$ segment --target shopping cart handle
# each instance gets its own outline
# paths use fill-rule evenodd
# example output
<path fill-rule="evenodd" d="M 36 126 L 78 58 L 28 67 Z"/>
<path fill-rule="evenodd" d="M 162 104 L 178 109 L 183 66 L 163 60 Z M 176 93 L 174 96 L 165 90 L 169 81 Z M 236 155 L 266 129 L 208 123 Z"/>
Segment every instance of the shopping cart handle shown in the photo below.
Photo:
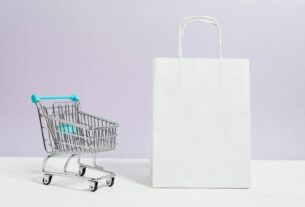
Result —
<path fill-rule="evenodd" d="M 37 103 L 38 101 L 45 100 L 54 100 L 65 99 L 69 99 L 75 102 L 80 100 L 79 99 L 75 94 L 73 94 L 69 96 L 44 96 L 40 97 L 34 94 L 31 97 L 31 99 L 33 103 Z"/>

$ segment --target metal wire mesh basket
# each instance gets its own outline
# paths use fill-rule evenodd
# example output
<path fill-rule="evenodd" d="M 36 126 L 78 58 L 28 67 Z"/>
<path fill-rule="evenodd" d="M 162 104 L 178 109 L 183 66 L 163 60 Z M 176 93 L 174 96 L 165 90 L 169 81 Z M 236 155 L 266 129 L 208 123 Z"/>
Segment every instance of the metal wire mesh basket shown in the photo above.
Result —
<path fill-rule="evenodd" d="M 96 164 L 96 153 L 114 150 L 116 146 L 116 140 L 117 134 L 116 132 L 118 125 L 117 123 L 88 114 L 81 111 L 80 103 L 78 97 L 74 95 L 70 96 L 44 97 L 39 97 L 35 95 L 32 95 L 32 102 L 36 104 L 38 112 L 42 135 L 45 151 L 51 154 L 45 160 L 43 166 L 43 171 L 48 178 L 54 174 L 76 176 L 86 178 L 92 182 L 105 178 L 105 176 L 96 179 L 85 177 L 83 177 L 82 172 L 75 174 L 67 173 L 66 166 L 63 174 L 56 172 L 50 172 L 46 173 L 45 168 L 46 162 L 50 157 L 63 154 L 71 154 L 67 161 L 66 165 L 68 165 L 70 159 L 76 155 L 78 155 L 79 168 L 82 170 L 87 167 L 103 171 L 111 175 L 111 180 L 114 180 L 114 173 L 105 170 Z M 85 153 L 94 154 L 94 159 L 93 166 L 90 166 L 80 163 L 80 155 Z M 54 100 L 57 99 L 70 99 L 70 101 L 60 102 L 54 102 L 47 106 L 42 104 L 40 100 Z M 97 184 L 92 185 L 96 187 L 97 189 Z M 45 185 L 47 183 L 43 181 Z"/>

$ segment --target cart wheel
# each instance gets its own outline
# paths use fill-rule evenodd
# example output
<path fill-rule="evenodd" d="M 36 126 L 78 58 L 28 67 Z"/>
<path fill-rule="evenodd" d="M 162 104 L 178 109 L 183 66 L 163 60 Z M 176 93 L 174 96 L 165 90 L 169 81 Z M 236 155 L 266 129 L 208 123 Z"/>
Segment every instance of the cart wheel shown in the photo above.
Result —
<path fill-rule="evenodd" d="M 86 171 L 86 167 L 80 166 L 78 172 L 79 176 L 83 176 L 84 175 Z"/>
<path fill-rule="evenodd" d="M 52 175 L 45 175 L 43 179 L 43 184 L 45 185 L 49 185 L 50 184 L 52 179 Z"/>
<path fill-rule="evenodd" d="M 90 191 L 95 192 L 97 190 L 98 186 L 98 182 L 96 181 L 90 181 L 89 187 Z"/>
<path fill-rule="evenodd" d="M 108 187 L 112 187 L 114 183 L 114 179 L 116 178 L 113 177 L 111 178 L 106 180 L 106 183 Z"/>

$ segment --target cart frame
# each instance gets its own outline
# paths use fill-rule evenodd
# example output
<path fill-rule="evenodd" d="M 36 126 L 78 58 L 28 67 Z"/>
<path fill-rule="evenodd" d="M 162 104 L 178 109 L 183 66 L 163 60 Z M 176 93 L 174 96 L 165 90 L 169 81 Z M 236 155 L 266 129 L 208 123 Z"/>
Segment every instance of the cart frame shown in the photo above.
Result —
<path fill-rule="evenodd" d="M 103 167 L 97 164 L 97 153 L 114 150 L 116 145 L 116 138 L 117 136 L 116 129 L 119 125 L 117 123 L 88 114 L 81 111 L 79 99 L 76 95 L 66 96 L 48 96 L 40 97 L 36 95 L 32 95 L 31 100 L 36 105 L 38 113 L 44 148 L 49 155 L 44 158 L 42 166 L 43 178 L 43 184 L 47 185 L 50 184 L 53 175 L 60 176 L 71 177 L 83 180 L 87 180 L 89 183 L 89 189 L 94 192 L 98 187 L 98 181 L 102 180 L 106 181 L 107 186 L 111 187 L 114 183 L 115 173 L 104 169 Z M 69 155 L 62 171 L 54 171 L 46 170 L 47 162 L 51 158 L 63 155 Z M 78 172 L 67 171 L 71 158 L 77 158 L 78 168 Z M 106 175 L 95 177 L 84 176 L 87 168 L 101 172 Z M 82 154 L 93 154 L 92 164 L 86 164 L 81 162 L 81 158 Z M 40 103 L 43 100 L 64 100 L 62 99 L 69 100 L 64 102 L 53 102 L 51 106 L 47 106 Z"/>

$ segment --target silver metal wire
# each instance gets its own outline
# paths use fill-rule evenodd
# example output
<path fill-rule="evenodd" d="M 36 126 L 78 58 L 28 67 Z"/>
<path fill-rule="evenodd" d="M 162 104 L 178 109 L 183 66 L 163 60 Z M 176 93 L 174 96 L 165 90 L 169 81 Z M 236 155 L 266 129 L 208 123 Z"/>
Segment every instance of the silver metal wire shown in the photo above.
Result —
<path fill-rule="evenodd" d="M 50 183 L 53 175 L 72 177 L 89 181 L 89 187 L 91 191 L 95 191 L 97 188 L 99 180 L 106 180 L 106 184 L 110 187 L 114 184 L 115 172 L 107 171 L 96 163 L 96 153 L 114 150 L 116 146 L 117 129 L 118 124 L 111 121 L 107 120 L 85 113 L 80 110 L 80 101 L 62 102 L 55 102 L 48 106 L 42 104 L 38 101 L 36 105 L 38 111 L 39 119 L 43 141 L 45 151 L 50 154 L 43 160 L 42 171 L 44 174 L 43 182 L 46 186 Z M 53 157 L 60 156 L 65 154 L 69 155 L 64 167 L 63 171 L 54 171 L 46 170 L 46 165 L 48 160 Z M 74 157 L 78 157 L 78 172 L 67 171 L 70 160 Z M 92 177 L 84 176 L 86 168 L 99 171 L 105 174 L 105 175 L 98 177 Z M 93 154 L 93 161 L 92 165 L 87 164 L 80 162 L 81 155 L 87 153 Z"/>
<path fill-rule="evenodd" d="M 92 115 L 85 113 L 80 110 L 80 102 L 57 102 L 48 107 L 43 105 L 39 102 L 36 103 L 38 111 L 45 150 L 49 153 L 59 152 L 62 153 L 96 153 L 114 150 L 116 145 L 116 139 L 117 135 L 116 131 L 118 124 Z"/>

